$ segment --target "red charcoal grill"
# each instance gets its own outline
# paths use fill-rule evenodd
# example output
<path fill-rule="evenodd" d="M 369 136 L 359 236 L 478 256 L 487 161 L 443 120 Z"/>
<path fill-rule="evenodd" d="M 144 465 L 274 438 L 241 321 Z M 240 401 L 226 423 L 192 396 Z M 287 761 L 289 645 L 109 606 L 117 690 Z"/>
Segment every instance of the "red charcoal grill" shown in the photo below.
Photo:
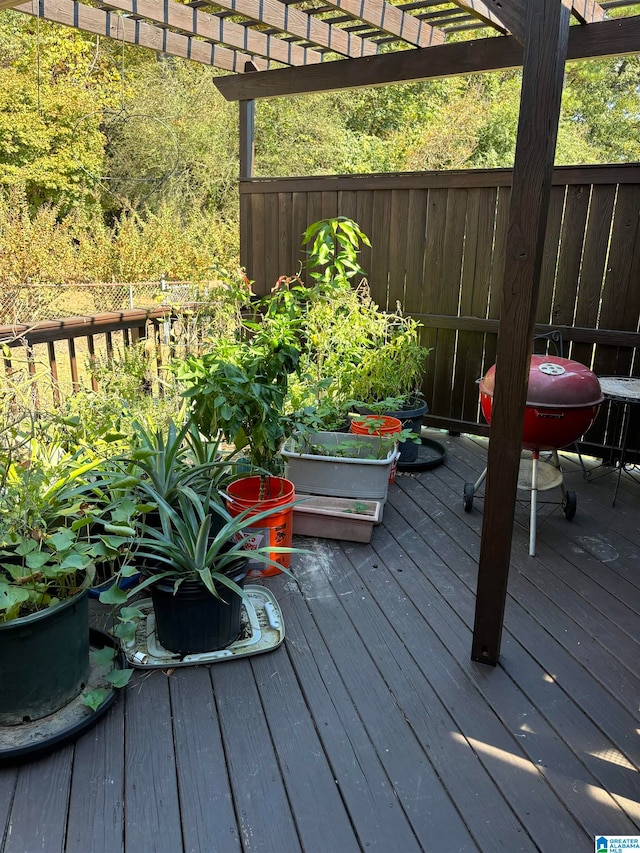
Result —
<path fill-rule="evenodd" d="M 537 492 L 560 485 L 562 492 L 562 509 L 568 521 L 575 516 L 577 501 L 575 492 L 566 490 L 557 451 L 575 442 L 593 423 L 603 398 L 598 380 L 595 374 L 581 363 L 557 356 L 534 354 L 531 358 L 523 431 L 522 447 L 533 452 L 530 474 L 522 467 L 517 487 L 531 489 L 530 536 L 529 555 L 535 555 Z M 490 425 L 495 381 L 495 364 L 479 382 L 481 409 L 487 421 Z M 468 513 L 472 508 L 474 495 L 483 483 L 487 472 L 486 467 L 476 483 L 466 483 L 464 490 L 464 508 Z M 539 461 L 541 451 L 552 451 L 550 463 L 544 463 L 543 476 L 540 476 Z"/>

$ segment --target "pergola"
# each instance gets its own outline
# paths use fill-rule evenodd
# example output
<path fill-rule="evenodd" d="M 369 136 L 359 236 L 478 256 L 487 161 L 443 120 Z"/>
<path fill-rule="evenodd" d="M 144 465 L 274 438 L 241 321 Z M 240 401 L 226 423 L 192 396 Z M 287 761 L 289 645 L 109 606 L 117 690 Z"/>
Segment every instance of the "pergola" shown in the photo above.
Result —
<path fill-rule="evenodd" d="M 472 649 L 473 660 L 495 665 L 499 654 L 506 595 L 530 355 L 559 118 L 565 63 L 570 60 L 640 53 L 640 3 L 585 0 L 480 0 L 389 2 L 382 0 L 306 0 L 300 3 L 283 0 L 195 0 L 184 4 L 168 0 L 124 0 L 87 5 L 76 0 L 0 0 L 0 9 L 11 7 L 28 14 L 236 73 L 214 79 L 225 99 L 240 101 L 240 176 L 252 175 L 253 103 L 262 98 L 420 80 L 523 67 L 520 115 L 513 174 L 496 359 L 497 366 Z M 607 20 L 607 9 L 623 7 L 630 16 Z M 475 40 L 455 41 L 455 33 L 474 31 Z"/>

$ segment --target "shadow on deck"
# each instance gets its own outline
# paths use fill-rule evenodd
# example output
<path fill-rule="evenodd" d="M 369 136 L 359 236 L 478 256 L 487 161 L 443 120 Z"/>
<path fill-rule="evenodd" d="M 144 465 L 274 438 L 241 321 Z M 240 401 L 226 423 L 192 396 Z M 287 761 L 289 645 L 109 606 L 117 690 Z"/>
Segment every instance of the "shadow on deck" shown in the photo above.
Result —
<path fill-rule="evenodd" d="M 442 851 L 590 851 L 596 835 L 640 835 L 639 641 L 640 637 L 640 486 L 624 475 L 615 509 L 611 507 L 615 476 L 584 482 L 580 469 L 568 458 L 567 483 L 579 495 L 576 519 L 566 522 L 557 504 L 559 491 L 541 494 L 557 505 L 540 505 L 536 558 L 528 557 L 528 503 L 518 508 L 500 663 L 495 669 L 470 662 L 475 586 L 482 517 L 481 500 L 470 514 L 462 510 L 463 483 L 476 478 L 487 458 L 480 440 L 439 436 L 449 452 L 445 465 L 420 475 L 399 475 L 370 546 L 305 539 L 315 554 L 295 559 L 299 587 L 283 576 L 266 581 L 284 609 L 286 642 L 275 652 L 227 663 L 165 671 L 139 672 L 109 714 L 75 744 L 21 767 L 0 770 L 0 849 L 5 853 L 115 853 L 264 851 L 320 853 Z"/>

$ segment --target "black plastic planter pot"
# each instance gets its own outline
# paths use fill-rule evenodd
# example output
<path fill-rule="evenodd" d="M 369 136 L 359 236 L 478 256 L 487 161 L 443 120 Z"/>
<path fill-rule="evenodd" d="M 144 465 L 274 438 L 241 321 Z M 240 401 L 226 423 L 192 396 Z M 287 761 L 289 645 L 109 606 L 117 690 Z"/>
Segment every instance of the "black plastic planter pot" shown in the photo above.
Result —
<path fill-rule="evenodd" d="M 158 641 L 166 650 L 183 655 L 202 653 L 226 648 L 239 638 L 241 631 L 241 608 L 242 600 L 239 595 L 226 587 L 217 584 L 222 600 L 211 594 L 200 580 L 183 581 L 174 595 L 173 580 L 161 580 L 150 587 L 156 623 L 156 633 Z M 231 578 L 243 589 L 246 576 L 246 562 Z"/>
<path fill-rule="evenodd" d="M 0 725 L 16 725 L 45 717 L 60 709 L 78 695 L 85 686 L 89 672 L 88 590 L 83 590 L 59 604 L 36 613 L 0 624 Z"/>

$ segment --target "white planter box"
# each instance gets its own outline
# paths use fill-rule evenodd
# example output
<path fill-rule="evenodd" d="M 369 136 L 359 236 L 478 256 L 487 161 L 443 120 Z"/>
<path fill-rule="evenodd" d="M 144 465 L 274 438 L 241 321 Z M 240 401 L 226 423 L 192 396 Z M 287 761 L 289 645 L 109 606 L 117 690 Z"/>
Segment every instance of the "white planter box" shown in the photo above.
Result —
<path fill-rule="evenodd" d="M 311 435 L 304 444 L 298 445 L 295 437 L 288 440 L 282 451 L 286 464 L 285 477 L 295 484 L 296 492 L 317 495 L 328 495 L 353 499 L 385 501 L 392 467 L 397 461 L 398 451 L 393 443 L 382 459 L 375 458 L 381 448 L 380 437 L 327 432 Z M 307 452 L 311 445 L 322 446 L 327 455 L 318 455 Z M 343 452 L 346 443 L 352 448 L 353 456 L 331 455 Z"/>
<path fill-rule="evenodd" d="M 374 525 L 381 522 L 383 506 L 380 501 L 360 500 L 327 496 L 303 495 L 296 494 L 301 503 L 295 505 L 293 513 L 293 534 L 366 543 L 370 541 Z"/>

